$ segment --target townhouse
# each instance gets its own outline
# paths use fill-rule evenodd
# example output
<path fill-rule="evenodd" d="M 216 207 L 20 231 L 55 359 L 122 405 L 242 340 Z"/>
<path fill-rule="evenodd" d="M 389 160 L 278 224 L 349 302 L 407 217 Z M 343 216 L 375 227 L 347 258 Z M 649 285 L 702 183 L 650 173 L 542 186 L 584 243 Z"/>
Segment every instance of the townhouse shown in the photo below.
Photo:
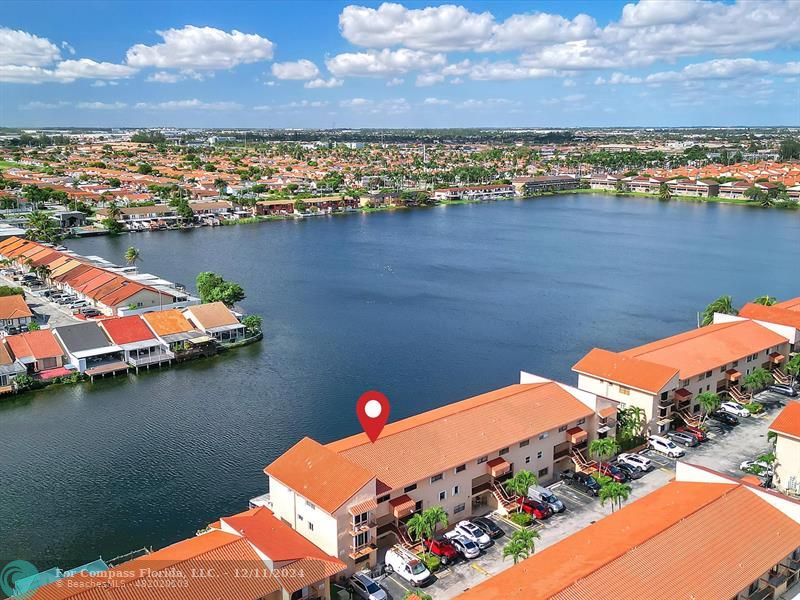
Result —
<path fill-rule="evenodd" d="M 745 318 L 750 319 L 786 337 L 789 342 L 789 351 L 793 353 L 800 351 L 800 297 L 768 306 L 752 303 L 745 304 L 739 311 L 738 318 Z M 715 315 L 715 321 L 719 322 L 727 320 L 737 320 L 736 317 L 725 315 Z"/>
<path fill-rule="evenodd" d="M 668 182 L 668 180 L 664 178 L 641 176 L 626 178 L 627 189 L 632 192 L 651 194 L 659 194 L 661 187 L 661 185 Z"/>
<path fill-rule="evenodd" d="M 721 198 L 734 199 L 746 199 L 745 193 L 752 185 L 749 181 L 733 181 L 724 183 L 719 186 L 719 195 Z"/>
<path fill-rule="evenodd" d="M 27 374 L 27 367 L 20 361 L 11 355 L 8 348 L 5 344 L 0 343 L 0 394 L 6 394 L 15 391 L 14 381 L 18 375 Z"/>
<path fill-rule="evenodd" d="M 613 191 L 617 189 L 617 183 L 623 180 L 623 176 L 616 174 L 601 173 L 590 176 L 590 188 L 609 191 Z"/>
<path fill-rule="evenodd" d="M 124 361 L 123 350 L 120 346 L 113 344 L 98 325 L 92 321 L 53 328 L 53 334 L 63 348 L 67 359 L 66 366 L 71 369 L 87 375 L 91 377 L 108 373 L 127 371 L 129 365 Z"/>
<path fill-rule="evenodd" d="M 217 347 L 213 339 L 204 333 L 196 329 L 192 325 L 179 310 L 175 309 L 170 310 L 149 312 L 142 315 L 148 326 L 175 356 L 176 361 L 184 360 L 200 356 L 209 356 L 216 353 Z"/>
<path fill-rule="evenodd" d="M 254 214 L 259 216 L 278 215 L 290 215 L 294 213 L 294 201 L 287 199 L 275 199 L 273 200 L 265 200 L 257 201 L 253 209 Z"/>
<path fill-rule="evenodd" d="M 98 320 L 97 324 L 113 344 L 121 349 L 123 360 L 138 370 L 142 367 L 172 362 L 175 356 L 162 341 L 158 339 L 148 326 L 146 322 L 137 315 Z"/>
<path fill-rule="evenodd" d="M 52 568 L 44 578 L 41 574 L 13 582 L 15 596 L 20 595 L 31 600 L 112 600 L 123 598 L 130 600 L 160 600 L 169 596 L 189 600 L 229 599 L 244 600 L 331 600 L 330 579 L 342 571 L 346 566 L 334 557 L 328 555 L 278 519 L 267 508 L 255 508 L 241 513 L 221 518 L 200 531 L 196 536 L 111 567 L 101 560 L 67 571 Z"/>
<path fill-rule="evenodd" d="M 514 566 L 488 579 L 457 597 L 461 600 L 515 600 L 589 598 L 596 600 L 628 598 L 647 598 L 651 600 L 672 600 L 676 598 L 706 598 L 744 600 L 767 600 L 780 597 L 795 597 L 800 569 L 800 502 L 761 488 L 747 479 L 737 480 L 704 468 L 678 462 L 673 481 L 564 539 L 537 552 Z"/>
<path fill-rule="evenodd" d="M 768 430 L 775 435 L 775 458 L 773 483 L 777 489 L 800 499 L 800 402 L 790 400 L 771 424 Z"/>
<path fill-rule="evenodd" d="M 220 301 L 211 303 L 194 305 L 184 309 L 184 316 L 193 326 L 221 344 L 226 344 L 238 342 L 246 337 L 246 329 L 233 312 Z"/>
<path fill-rule="evenodd" d="M 578 388 L 617 402 L 622 407 L 638 407 L 644 411 L 647 430 L 654 434 L 668 431 L 674 418 L 679 416 L 686 420 L 695 420 L 702 410 L 696 398 L 702 392 L 709 391 L 730 396 L 735 400 L 745 401 L 748 396 L 741 388 L 742 380 L 760 366 L 775 373 L 776 380 L 783 377 L 782 369 L 789 351 L 789 342 L 786 337 L 750 320 L 743 319 L 717 323 L 679 334 L 621 352 L 615 352 L 594 348 L 571 368 L 578 374 Z"/>
<path fill-rule="evenodd" d="M 680 179 L 667 182 L 667 184 L 672 194 L 680 196 L 701 197 L 716 197 L 719 193 L 719 183 L 713 180 L 691 180 Z"/>
<path fill-rule="evenodd" d="M 616 412 L 613 403 L 578 389 L 523 372 L 520 384 L 508 386 L 386 425 L 380 437 L 372 444 L 364 433 L 323 445 L 306 437 L 265 468 L 270 492 L 250 502 L 269 506 L 275 515 L 329 554 L 346 563 L 348 572 L 376 565 L 378 549 L 409 540 L 404 524 L 413 514 L 433 506 L 442 506 L 452 522 L 504 508 L 507 500 L 501 483 L 520 470 L 531 471 L 544 483 L 554 480 L 561 471 L 571 468 L 574 450 L 586 448 L 590 440 L 598 436 L 598 430 L 607 431 L 606 419 Z M 600 423 L 599 412 L 605 415 Z"/>
<path fill-rule="evenodd" d="M 490 184 L 485 185 L 453 187 L 438 189 L 433 192 L 433 200 L 438 201 L 467 200 L 492 200 L 514 196 L 514 186 L 506 184 Z"/>
<path fill-rule="evenodd" d="M 580 188 L 580 179 L 570 176 L 535 176 L 533 177 L 520 177 L 512 180 L 512 185 L 517 196 L 526 197 L 539 193 Z"/>
<path fill-rule="evenodd" d="M 0 329 L 7 330 L 11 328 L 20 328 L 25 327 L 33 320 L 33 314 L 26 302 L 24 296 L 19 294 L 16 294 L 8 296 L 0 297 Z"/>
<path fill-rule="evenodd" d="M 28 374 L 35 374 L 46 377 L 48 372 L 60 369 L 63 365 L 63 357 L 64 353 L 52 331 L 45 329 L 3 337 L 2 341 L 18 361 L 26 367 Z"/>

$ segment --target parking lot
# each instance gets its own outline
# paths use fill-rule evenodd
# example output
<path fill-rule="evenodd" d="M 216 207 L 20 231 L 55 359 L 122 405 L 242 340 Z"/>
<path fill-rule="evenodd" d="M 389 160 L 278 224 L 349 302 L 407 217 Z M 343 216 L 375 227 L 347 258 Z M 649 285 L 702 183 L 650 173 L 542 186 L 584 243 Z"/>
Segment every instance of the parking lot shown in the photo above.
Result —
<path fill-rule="evenodd" d="M 786 397 L 770 392 L 758 394 L 757 400 L 765 405 L 766 413 L 741 419 L 741 424 L 735 427 L 728 427 L 709 420 L 709 441 L 693 448 L 687 448 L 683 461 L 704 466 L 737 478 L 744 475 L 739 468 L 741 461 L 754 458 L 770 449 L 767 434 L 768 427 L 786 401 Z M 506 533 L 491 546 L 482 551 L 480 556 L 472 560 L 461 560 L 436 573 L 434 582 L 423 590 L 435 599 L 452 598 L 513 565 L 512 560 L 502 558 L 502 548 L 518 526 L 497 515 L 492 518 Z M 561 481 L 549 486 L 568 508 L 563 512 L 535 525 L 541 537 L 535 542 L 537 551 L 557 542 L 611 513 L 610 505 L 602 506 L 598 500 Z M 656 467 L 641 478 L 630 483 L 632 490 L 629 502 L 641 497 L 664 485 L 673 478 L 676 460 L 645 449 L 642 454 L 648 457 Z M 411 586 L 396 575 L 378 577 L 379 582 L 394 600 L 400 600 Z"/>
<path fill-rule="evenodd" d="M 72 314 L 72 311 L 66 307 L 49 301 L 45 298 L 27 288 L 20 281 L 15 281 L 8 277 L 0 275 L 0 285 L 5 285 L 15 287 L 23 287 L 25 294 L 25 299 L 34 314 L 36 321 L 41 325 L 47 325 L 52 328 L 79 322 Z"/>

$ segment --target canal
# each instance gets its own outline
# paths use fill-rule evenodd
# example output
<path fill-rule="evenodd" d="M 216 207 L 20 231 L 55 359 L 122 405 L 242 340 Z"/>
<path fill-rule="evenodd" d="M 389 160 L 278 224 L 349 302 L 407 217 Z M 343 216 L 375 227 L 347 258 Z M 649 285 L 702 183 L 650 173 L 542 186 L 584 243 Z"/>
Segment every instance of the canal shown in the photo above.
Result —
<path fill-rule="evenodd" d="M 248 294 L 242 309 L 264 315 L 265 342 L 212 359 L 117 380 L 49 390 L 0 404 L 0 562 L 26 558 L 42 568 L 58 565 L 66 569 L 103 555 L 104 559 L 144 546 L 160 547 L 192 534 L 216 518 L 246 508 L 247 499 L 265 491 L 263 467 L 305 434 L 324 442 L 358 431 L 353 403 L 364 389 L 380 389 L 390 397 L 395 419 L 517 381 L 521 369 L 572 382 L 571 365 L 594 345 L 616 350 L 693 327 L 697 312 L 716 296 L 728 292 L 738 304 L 765 293 L 782 298 L 800 295 L 800 212 L 572 194 L 536 200 L 467 205 L 176 232 L 162 232 L 70 241 L 69 248 L 120 262 L 128 245 L 141 249 L 142 269 L 191 286 L 198 271 L 209 270 L 241 283 Z"/>

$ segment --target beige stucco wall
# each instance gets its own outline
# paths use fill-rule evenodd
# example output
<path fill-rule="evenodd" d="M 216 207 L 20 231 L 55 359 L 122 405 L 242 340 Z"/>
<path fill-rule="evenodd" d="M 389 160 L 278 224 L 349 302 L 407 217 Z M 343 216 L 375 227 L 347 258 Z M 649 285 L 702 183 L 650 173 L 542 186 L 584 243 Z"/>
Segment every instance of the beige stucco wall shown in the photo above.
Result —
<path fill-rule="evenodd" d="M 786 490 L 793 476 L 795 480 L 795 490 L 800 489 L 800 439 L 788 436 L 784 434 L 778 434 L 776 442 L 775 453 L 776 454 L 775 481 L 777 487 L 782 490 Z"/>

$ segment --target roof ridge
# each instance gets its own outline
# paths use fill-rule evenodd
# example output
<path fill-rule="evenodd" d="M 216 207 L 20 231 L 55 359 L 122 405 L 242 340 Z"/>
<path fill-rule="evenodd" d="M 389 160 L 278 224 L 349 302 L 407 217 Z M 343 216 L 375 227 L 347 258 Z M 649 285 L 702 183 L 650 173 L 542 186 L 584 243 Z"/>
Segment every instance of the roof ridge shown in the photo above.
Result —
<path fill-rule="evenodd" d="M 622 353 L 638 359 L 638 355 L 632 353 L 635 351 L 652 346 L 655 349 L 661 349 L 670 347 L 684 342 L 688 339 L 693 339 L 707 335 L 712 333 L 747 321 L 747 318 L 742 321 L 735 321 L 716 323 L 682 332 L 677 334 L 649 342 L 624 351 Z M 670 340 L 668 343 L 660 343 Z"/>

